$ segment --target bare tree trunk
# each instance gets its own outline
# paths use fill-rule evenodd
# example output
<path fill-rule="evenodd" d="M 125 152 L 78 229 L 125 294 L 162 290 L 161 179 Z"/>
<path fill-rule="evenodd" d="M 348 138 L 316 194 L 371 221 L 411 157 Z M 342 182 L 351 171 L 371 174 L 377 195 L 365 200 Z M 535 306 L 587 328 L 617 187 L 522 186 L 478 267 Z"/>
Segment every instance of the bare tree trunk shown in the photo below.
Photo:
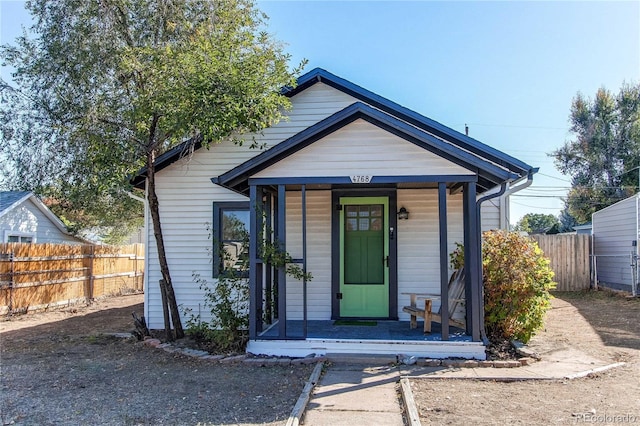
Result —
<path fill-rule="evenodd" d="M 165 329 L 165 336 L 167 341 L 174 341 L 175 337 L 171 328 L 171 322 L 169 309 L 167 297 L 165 281 L 164 279 L 160 279 L 159 284 L 161 292 L 161 300 L 162 304 L 163 314 Z"/>
<path fill-rule="evenodd" d="M 184 337 L 184 331 L 182 325 L 169 270 L 164 243 L 159 212 L 159 203 L 156 192 L 155 183 L 155 165 L 156 149 L 153 141 L 153 137 L 157 123 L 158 117 L 154 116 L 152 127 L 150 134 L 150 142 L 147 151 L 147 194 L 149 209 L 151 215 L 158 254 L 158 259 L 163 279 L 164 279 L 168 305 L 171 313 L 171 319 L 175 333 L 175 337 L 179 339 Z"/>

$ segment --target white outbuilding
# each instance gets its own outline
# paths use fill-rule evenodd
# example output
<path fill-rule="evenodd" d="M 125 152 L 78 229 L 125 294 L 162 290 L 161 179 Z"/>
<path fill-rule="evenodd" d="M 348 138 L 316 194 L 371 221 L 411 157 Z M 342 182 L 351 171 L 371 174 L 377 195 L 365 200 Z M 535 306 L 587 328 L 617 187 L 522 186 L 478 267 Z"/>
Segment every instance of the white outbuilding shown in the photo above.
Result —
<path fill-rule="evenodd" d="M 593 236 L 594 271 L 597 282 L 601 285 L 609 288 L 628 291 L 637 294 L 639 245 L 640 239 L 640 192 L 601 210 L 592 214 Z"/>

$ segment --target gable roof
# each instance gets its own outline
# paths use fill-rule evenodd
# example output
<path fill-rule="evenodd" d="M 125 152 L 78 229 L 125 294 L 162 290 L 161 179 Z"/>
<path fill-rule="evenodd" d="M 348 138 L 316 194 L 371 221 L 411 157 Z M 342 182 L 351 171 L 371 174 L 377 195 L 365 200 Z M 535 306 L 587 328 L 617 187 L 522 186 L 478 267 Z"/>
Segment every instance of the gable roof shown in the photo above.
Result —
<path fill-rule="evenodd" d="M 518 179 L 519 175 L 432 135 L 393 116 L 362 102 L 355 102 L 342 110 L 307 128 L 295 135 L 218 177 L 211 178 L 213 183 L 232 188 L 237 191 L 245 192 L 248 187 L 248 178 L 270 166 L 358 119 L 362 119 L 418 146 L 478 174 L 478 184 L 481 191 L 494 187 L 504 181 Z"/>
<path fill-rule="evenodd" d="M 293 96 L 318 82 L 324 83 L 394 116 L 445 140 L 455 144 L 475 154 L 483 156 L 489 160 L 525 177 L 527 171 L 533 168 L 521 161 L 466 135 L 383 97 L 320 68 L 316 68 L 297 79 L 299 84 L 294 88 L 289 88 L 282 91 L 288 96 Z"/>
<path fill-rule="evenodd" d="M 2 191 L 0 194 L 0 216 L 12 209 L 14 205 L 18 205 L 25 200 L 28 199 L 32 192 L 26 191 Z"/>
<path fill-rule="evenodd" d="M 32 192 L 28 191 L 1 191 L 0 194 L 0 218 L 28 200 L 31 200 L 36 207 L 62 232 L 66 234 L 70 234 L 62 221 Z"/>
<path fill-rule="evenodd" d="M 379 115 L 372 111 L 379 110 L 386 114 L 385 120 L 398 124 L 402 121 L 411 126 L 390 126 L 395 127 L 414 127 L 422 131 L 421 136 L 428 139 L 427 134 L 440 141 L 441 146 L 449 145 L 476 157 L 476 161 L 492 164 L 512 173 L 507 180 L 527 176 L 537 171 L 533 167 L 511 156 L 420 114 L 335 75 L 321 68 L 316 68 L 298 78 L 296 87 L 284 87 L 281 91 L 284 96 L 292 97 L 317 83 L 322 82 L 359 100 L 357 109 L 366 110 L 361 106 L 368 103 L 366 115 L 372 118 Z M 155 166 L 158 171 L 177 161 L 184 156 L 185 148 L 193 145 L 195 150 L 201 147 L 201 141 L 189 140 L 158 157 Z M 287 140 L 290 144 L 277 150 L 270 155 L 275 156 L 283 150 L 299 143 L 306 131 L 312 128 L 322 133 L 316 125 Z M 144 189 L 146 168 L 140 170 L 131 182 L 134 186 Z M 333 117 L 337 121 L 330 124 L 339 127 L 340 117 Z M 348 114 L 353 113 L 346 108 L 333 116 L 341 113 Z M 274 150 L 285 142 L 282 142 L 266 152 Z M 233 170 L 220 177 L 230 177 Z M 403 132 L 408 136 L 416 131 Z M 255 158 L 246 163 L 253 164 Z M 267 158 L 261 154 L 257 157 Z M 246 164 L 236 168 L 242 167 L 246 168 Z M 290 140 L 297 138 L 294 142 Z"/>

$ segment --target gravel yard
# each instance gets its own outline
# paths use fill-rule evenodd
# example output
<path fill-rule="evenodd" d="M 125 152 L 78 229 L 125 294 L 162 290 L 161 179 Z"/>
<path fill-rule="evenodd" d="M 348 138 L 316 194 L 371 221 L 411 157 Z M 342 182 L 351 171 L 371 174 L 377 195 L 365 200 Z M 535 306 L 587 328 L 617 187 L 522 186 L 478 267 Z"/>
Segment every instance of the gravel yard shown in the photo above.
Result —
<path fill-rule="evenodd" d="M 69 308 L 64 311 L 22 316 L 0 322 L 1 355 L 0 418 L 3 424 L 36 425 L 88 424 L 93 425 L 186 425 L 207 424 L 276 425 L 285 423 L 313 367 L 305 365 L 259 367 L 242 364 L 223 365 L 172 353 L 142 345 L 134 339 L 115 337 L 107 333 L 132 331 L 133 327 L 131 311 L 142 314 L 142 295 L 108 299 L 88 307 Z"/>

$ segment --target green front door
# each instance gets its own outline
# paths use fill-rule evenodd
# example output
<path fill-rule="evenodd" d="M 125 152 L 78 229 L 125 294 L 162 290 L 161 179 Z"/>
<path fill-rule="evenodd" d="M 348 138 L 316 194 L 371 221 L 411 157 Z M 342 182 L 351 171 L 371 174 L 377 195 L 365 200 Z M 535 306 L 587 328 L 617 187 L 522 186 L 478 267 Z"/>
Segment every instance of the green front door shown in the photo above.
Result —
<path fill-rule="evenodd" d="M 389 206 L 388 197 L 340 197 L 340 203 L 342 207 L 340 214 L 340 291 L 341 295 L 340 304 L 340 317 L 383 318 L 389 318 L 389 270 L 388 265 L 389 247 L 388 216 Z"/>

